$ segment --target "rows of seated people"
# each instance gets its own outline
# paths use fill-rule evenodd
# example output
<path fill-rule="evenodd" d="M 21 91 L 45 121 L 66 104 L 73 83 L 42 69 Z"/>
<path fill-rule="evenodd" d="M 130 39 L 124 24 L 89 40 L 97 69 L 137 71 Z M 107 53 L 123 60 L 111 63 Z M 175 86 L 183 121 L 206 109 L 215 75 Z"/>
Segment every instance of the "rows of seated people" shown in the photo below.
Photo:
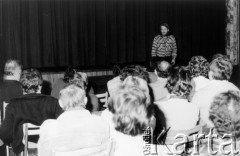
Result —
<path fill-rule="evenodd" d="M 40 126 L 40 134 L 37 143 L 37 154 L 40 156 L 53 156 L 53 151 L 57 149 L 64 151 L 72 151 L 78 149 L 83 149 L 99 146 L 111 140 L 111 150 L 109 150 L 109 155 L 118 156 L 126 155 L 137 156 L 146 155 L 146 150 L 143 146 L 150 142 L 145 140 L 146 131 L 149 127 L 151 137 L 150 141 L 151 147 L 156 147 L 154 154 L 161 155 L 169 155 L 164 146 L 164 137 L 160 137 L 169 130 L 188 130 L 200 125 L 220 136 L 217 140 L 218 144 L 210 149 L 218 149 L 218 145 L 226 141 L 221 137 L 227 134 L 232 134 L 230 138 L 234 140 L 237 148 L 240 149 L 240 95 L 238 87 L 229 81 L 232 75 L 233 65 L 227 56 L 218 54 L 214 56 L 210 64 L 203 56 L 193 56 L 187 66 L 172 66 L 169 62 L 162 60 L 154 63 L 154 68 L 149 70 L 139 65 L 130 65 L 118 70 L 118 75 L 107 83 L 109 98 L 106 109 L 100 111 L 98 101 L 91 88 L 88 87 L 87 75 L 70 68 L 66 70 L 63 79 L 59 79 L 53 86 L 51 96 L 41 94 L 42 82 L 42 77 L 40 72 L 35 69 L 28 69 L 21 71 L 21 66 L 16 60 L 10 60 L 5 64 L 4 75 L 4 82 L 0 85 L 1 107 L 0 145 L 3 150 L 4 145 L 10 145 L 15 153 L 20 153 L 24 150 L 24 146 L 22 142 L 23 136 L 22 127 L 23 123 L 32 123 Z M 201 147 L 198 155 L 214 155 L 209 150 L 209 144 L 202 141 L 200 145 Z M 2 103 L 9 103 L 4 111 Z M 227 144 L 226 149 L 232 149 L 232 144 Z M 147 154 L 153 154 L 152 148 Z M 189 149 L 194 147 L 189 145 Z M 221 155 L 223 153 L 219 152 L 217 154 Z M 182 155 L 185 154 L 183 150 Z"/>

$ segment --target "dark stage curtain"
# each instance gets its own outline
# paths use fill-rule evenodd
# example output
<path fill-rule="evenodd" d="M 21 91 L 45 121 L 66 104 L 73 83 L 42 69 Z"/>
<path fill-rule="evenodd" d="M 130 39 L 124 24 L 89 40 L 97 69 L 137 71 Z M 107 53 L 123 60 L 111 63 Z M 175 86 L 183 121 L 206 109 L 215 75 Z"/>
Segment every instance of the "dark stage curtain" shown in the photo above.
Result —
<path fill-rule="evenodd" d="M 153 38 L 159 33 L 159 24 L 166 21 L 172 27 L 172 32 L 177 40 L 179 60 L 188 60 L 194 55 L 202 55 L 210 59 L 213 53 L 223 53 L 224 49 L 225 21 L 225 0 L 126 0 L 0 0 L 0 42 L 1 56 L 0 54 L 1 68 L 6 59 L 13 58 L 20 60 L 24 67 L 42 67 L 77 66 L 103 66 L 116 63 L 144 62 L 149 60 Z"/>

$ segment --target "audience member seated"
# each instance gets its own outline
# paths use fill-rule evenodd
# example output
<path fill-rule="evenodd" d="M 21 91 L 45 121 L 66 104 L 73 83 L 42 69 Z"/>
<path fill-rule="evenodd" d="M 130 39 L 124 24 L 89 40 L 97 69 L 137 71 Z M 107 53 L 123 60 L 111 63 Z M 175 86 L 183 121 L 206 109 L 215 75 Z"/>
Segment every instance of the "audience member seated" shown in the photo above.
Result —
<path fill-rule="evenodd" d="M 60 90 L 71 83 L 71 81 L 74 81 L 75 79 L 79 79 L 84 82 L 84 88 L 87 94 L 88 102 L 86 106 L 87 109 L 92 112 L 97 111 L 98 111 L 99 107 L 99 104 L 98 99 L 94 93 L 93 89 L 88 84 L 88 79 L 87 74 L 82 72 L 78 72 L 74 69 L 73 68 L 69 68 L 65 71 L 64 76 L 63 80 L 62 78 L 58 79 L 56 83 L 54 84 L 51 95 L 52 96 L 56 98 L 59 98 L 59 94 Z"/>
<path fill-rule="evenodd" d="M 239 156 L 240 138 L 240 123 L 239 125 L 240 119 L 240 99 L 239 92 L 237 91 L 228 91 L 217 95 L 213 100 L 209 111 L 209 118 L 212 122 L 214 126 L 212 133 L 218 136 L 217 138 L 213 138 L 213 142 L 211 151 L 217 151 L 217 153 L 215 154 L 210 154 L 209 151 L 209 146 L 207 143 L 202 146 L 206 148 L 201 148 L 200 155 L 209 156 L 214 156 L 212 155 L 220 156 L 224 155 Z M 220 144 L 221 144 L 225 143 L 224 152 L 230 151 L 230 153 L 228 154 L 224 154 L 219 151 Z M 234 148 L 233 144 L 225 144 L 230 141 L 228 140 L 230 139 L 231 139 L 236 143 Z M 238 151 L 238 155 L 237 153 L 233 153 L 234 151 Z M 225 135 L 225 138 L 222 137 Z"/>
<path fill-rule="evenodd" d="M 213 60 L 220 57 L 226 59 L 227 59 L 231 62 L 228 56 L 229 55 L 225 55 L 220 53 L 217 53 L 213 55 L 212 60 Z"/>
<path fill-rule="evenodd" d="M 114 156 L 121 156 L 125 155 L 138 156 L 143 156 L 143 147 L 144 143 L 143 138 L 144 129 L 146 129 L 149 125 L 151 114 L 148 110 L 147 98 L 144 92 L 139 88 L 135 86 L 121 86 L 110 98 L 109 105 L 109 109 L 113 114 L 113 121 L 115 129 L 113 133 L 113 137 L 116 141 L 116 144 Z"/>
<path fill-rule="evenodd" d="M 60 90 L 64 88 L 69 82 L 72 78 L 73 80 L 74 75 L 76 72 L 76 70 L 70 67 L 69 68 L 68 67 L 64 73 L 64 78 L 60 78 L 54 83 L 52 88 L 51 95 L 52 96 L 58 99 L 59 98 L 59 94 Z"/>
<path fill-rule="evenodd" d="M 166 119 L 166 127 L 169 128 L 169 127 L 174 130 L 183 130 L 190 129 L 196 126 L 198 121 L 199 121 L 199 110 L 195 104 L 189 103 L 187 99 L 190 93 L 191 89 L 192 89 L 191 84 L 190 72 L 187 70 L 181 67 L 175 67 L 172 71 L 168 79 L 166 86 L 167 89 L 170 94 L 164 99 L 160 100 L 156 102 L 155 103 L 164 114 Z"/>
<path fill-rule="evenodd" d="M 43 82 L 42 77 L 40 72 L 34 69 L 23 70 L 20 80 L 22 86 L 23 92 L 23 96 L 11 100 L 6 109 L 6 115 L 3 123 L 0 128 L 0 142 L 7 144 L 12 146 L 14 153 L 19 153 L 23 151 L 24 147 L 22 143 L 23 135 L 23 130 L 22 125 L 25 123 L 31 123 L 36 125 L 40 125 L 47 119 L 56 119 L 62 112 L 62 110 L 58 103 L 58 100 L 50 96 L 44 95 L 41 94 L 42 82 Z"/>
<path fill-rule="evenodd" d="M 104 120 L 97 116 L 91 115 L 91 113 L 87 110 L 85 108 L 87 100 L 84 88 L 80 88 L 81 84 L 77 86 L 78 85 L 71 84 L 60 91 L 59 104 L 64 111 L 56 120 L 51 119 L 46 121 L 41 125 L 40 132 L 40 138 L 38 144 L 38 156 L 51 156 L 54 149 L 59 149 L 65 151 L 69 151 L 78 149 L 91 147 L 103 144 L 109 139 L 109 127 L 108 123 Z"/>
<path fill-rule="evenodd" d="M 158 79 L 158 75 L 157 77 L 156 70 L 157 66 L 155 62 L 155 64 L 152 64 L 152 62 L 150 62 L 150 66 L 147 68 L 148 76 L 148 81 L 149 83 L 153 83 L 157 81 Z"/>
<path fill-rule="evenodd" d="M 188 68 L 191 74 L 191 78 L 192 78 L 191 82 L 192 88 L 191 95 L 190 93 L 189 100 L 191 101 L 193 96 L 195 93 L 195 92 L 204 87 L 208 85 L 210 81 L 208 78 L 209 67 L 209 63 L 208 62 L 204 57 L 200 56 L 193 56 L 189 62 Z"/>
<path fill-rule="evenodd" d="M 86 109 L 89 110 L 91 112 L 95 112 L 99 110 L 100 108 L 99 104 L 99 100 L 96 95 L 95 95 L 92 87 L 90 85 L 89 87 L 88 81 L 88 77 L 86 73 L 81 72 L 74 74 L 74 79 L 79 79 L 83 81 L 84 87 L 88 101 L 87 100 Z"/>
<path fill-rule="evenodd" d="M 150 104 L 150 99 L 149 90 L 147 84 L 147 82 L 141 78 L 137 76 L 128 76 L 123 82 L 121 86 L 119 86 L 116 90 L 116 92 L 119 88 L 119 87 L 124 86 L 129 86 L 127 87 L 134 86 L 140 88 L 144 93 L 147 99 L 147 104 L 151 105 Z M 111 135 L 114 129 L 114 125 L 112 120 L 113 116 L 112 112 L 110 112 L 108 108 L 103 111 L 102 110 L 101 117 L 102 117 L 106 120 L 107 120 L 110 125 L 110 129 Z M 154 130 L 155 125 L 155 121 L 156 122 L 154 117 L 152 116 L 150 125 Z"/>
<path fill-rule="evenodd" d="M 207 124 L 207 126 L 212 127 L 214 126 L 212 122 L 209 119 L 209 112 L 210 106 L 215 96 L 223 92 L 227 92 L 229 90 L 239 90 L 235 85 L 228 81 L 230 78 L 232 74 L 232 68 L 233 70 L 232 64 L 229 60 L 224 57 L 217 57 L 217 58 L 213 60 L 210 64 L 210 69 L 208 73 L 209 79 L 210 79 L 210 83 L 196 92 L 193 97 L 192 102 L 193 103 L 199 107 L 200 111 L 201 124 Z"/>
<path fill-rule="evenodd" d="M 171 68 L 171 64 L 166 61 L 159 61 L 158 63 L 157 61 L 157 66 L 156 70 L 158 77 L 157 81 L 153 83 L 149 83 L 150 88 L 152 89 L 153 97 L 153 101 L 155 101 L 159 100 L 163 98 L 168 94 L 168 90 L 165 88 L 166 82 L 167 84 L 167 79 L 169 75 Z"/>
<path fill-rule="evenodd" d="M 112 93 L 112 92 L 122 84 L 122 82 L 120 78 L 121 70 L 118 66 L 114 66 L 113 68 L 113 72 L 114 78 L 108 81 L 107 83 L 107 87 L 110 97 Z"/>
<path fill-rule="evenodd" d="M 8 60 L 5 64 L 3 79 L 3 83 L 0 84 L 0 111 L 1 109 L 0 115 L 1 113 L 0 120 L 0 124 L 3 120 L 3 111 L 4 113 L 3 106 L 3 102 L 8 103 L 9 103 L 12 98 L 18 97 L 22 95 L 22 92 L 21 83 L 19 82 L 21 74 L 22 68 L 21 70 L 21 65 L 15 60 Z"/>

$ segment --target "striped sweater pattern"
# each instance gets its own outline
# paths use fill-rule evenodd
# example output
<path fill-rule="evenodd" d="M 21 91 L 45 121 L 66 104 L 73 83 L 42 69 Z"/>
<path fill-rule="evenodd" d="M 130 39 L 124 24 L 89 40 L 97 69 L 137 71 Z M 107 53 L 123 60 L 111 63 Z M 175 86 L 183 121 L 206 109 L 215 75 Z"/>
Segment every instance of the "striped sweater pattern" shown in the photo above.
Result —
<path fill-rule="evenodd" d="M 152 50 L 152 57 L 157 57 L 155 56 L 162 57 L 166 57 L 173 56 L 171 57 L 176 58 L 177 54 L 177 49 L 175 37 L 173 35 L 167 36 L 163 36 L 159 35 L 155 37 L 153 41 Z"/>

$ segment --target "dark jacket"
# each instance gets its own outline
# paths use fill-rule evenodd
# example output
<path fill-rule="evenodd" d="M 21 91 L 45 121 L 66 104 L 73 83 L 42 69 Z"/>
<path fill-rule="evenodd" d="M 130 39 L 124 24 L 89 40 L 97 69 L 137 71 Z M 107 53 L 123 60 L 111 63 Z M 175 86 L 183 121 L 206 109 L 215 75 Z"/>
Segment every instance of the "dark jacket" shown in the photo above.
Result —
<path fill-rule="evenodd" d="M 55 119 L 63 112 L 61 108 L 58 103 L 58 100 L 50 96 L 34 93 L 36 94 L 28 94 L 18 98 L 12 99 L 6 109 L 6 115 L 2 125 L 1 124 L 0 131 L 0 137 L 6 145 L 7 144 L 11 144 L 11 145 L 13 149 L 14 153 L 19 153 L 23 151 L 24 147 L 22 143 L 23 135 L 23 130 L 22 125 L 25 123 L 31 123 L 36 125 L 40 125 L 47 119 Z"/>
<path fill-rule="evenodd" d="M 15 80 L 4 80 L 3 83 L 0 84 L 0 105 L 1 115 L 1 119 L 3 119 L 3 102 L 9 103 L 12 98 L 16 98 L 22 96 L 23 93 L 22 92 L 21 83 Z"/>

